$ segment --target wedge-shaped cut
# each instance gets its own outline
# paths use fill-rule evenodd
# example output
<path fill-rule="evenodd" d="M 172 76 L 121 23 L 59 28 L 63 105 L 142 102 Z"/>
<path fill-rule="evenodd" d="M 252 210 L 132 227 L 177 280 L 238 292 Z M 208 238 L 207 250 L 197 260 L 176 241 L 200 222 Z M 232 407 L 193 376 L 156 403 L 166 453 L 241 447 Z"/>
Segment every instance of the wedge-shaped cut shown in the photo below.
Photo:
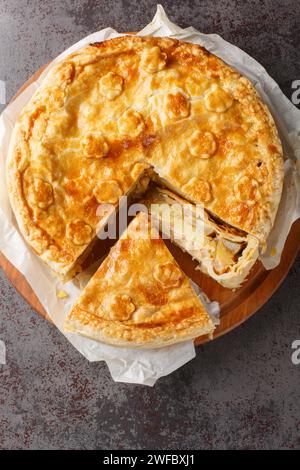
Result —
<path fill-rule="evenodd" d="M 156 230 L 149 222 L 149 216 L 141 211 L 130 224 L 86 287 L 66 319 L 65 330 L 114 345 L 136 348 L 158 348 L 214 332 L 214 326 L 204 306 L 192 288 L 188 279 L 179 267 Z"/>
<path fill-rule="evenodd" d="M 169 191 L 155 186 L 148 191 L 143 201 L 148 208 L 154 221 L 158 224 L 161 231 L 182 249 L 188 253 L 199 262 L 199 269 L 210 276 L 226 288 L 237 288 L 243 283 L 257 259 L 259 254 L 259 244 L 256 238 L 212 219 L 203 208 L 190 203 Z"/>

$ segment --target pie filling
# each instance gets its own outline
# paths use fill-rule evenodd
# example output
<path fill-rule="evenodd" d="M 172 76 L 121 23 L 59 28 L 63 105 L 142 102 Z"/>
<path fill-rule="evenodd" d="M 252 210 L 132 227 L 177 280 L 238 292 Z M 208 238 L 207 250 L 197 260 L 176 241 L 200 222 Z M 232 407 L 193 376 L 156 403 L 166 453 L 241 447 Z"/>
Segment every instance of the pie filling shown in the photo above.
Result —
<path fill-rule="evenodd" d="M 187 201 L 166 189 L 153 186 L 147 193 L 143 201 L 151 213 L 152 219 L 158 224 L 160 231 L 182 249 L 190 254 L 193 258 L 199 262 L 199 269 L 210 276 L 226 288 L 238 288 L 244 280 L 259 256 L 259 243 L 256 238 L 239 230 L 229 226 L 223 222 L 216 220 L 203 209 L 198 214 L 196 205 Z"/>

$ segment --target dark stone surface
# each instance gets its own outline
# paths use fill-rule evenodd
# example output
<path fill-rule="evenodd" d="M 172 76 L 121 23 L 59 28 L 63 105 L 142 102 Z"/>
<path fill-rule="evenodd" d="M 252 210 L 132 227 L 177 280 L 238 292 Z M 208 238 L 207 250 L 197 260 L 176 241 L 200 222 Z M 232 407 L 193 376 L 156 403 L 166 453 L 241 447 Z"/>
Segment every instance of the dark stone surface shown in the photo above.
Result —
<path fill-rule="evenodd" d="M 67 342 L 57 330 L 36 315 L 16 293 L 4 276 L 0 273 L 0 336 L 7 345 L 7 365 L 0 368 L 0 448 L 13 449 L 74 449 L 107 448 L 114 449 L 141 448 L 166 449 L 237 448 L 300 448 L 300 415 L 299 386 L 300 368 L 291 363 L 291 343 L 299 337 L 300 277 L 300 261 L 299 257 L 287 279 L 266 306 L 245 324 L 230 334 L 198 349 L 197 358 L 170 376 L 160 380 L 154 388 L 113 383 L 104 363 L 90 364 Z M 155 1 L 74 1 L 0 0 L 0 79 L 7 82 L 7 100 L 41 66 L 69 45 L 90 32 L 111 25 L 119 30 L 138 30 L 153 18 L 156 7 Z M 216 32 L 245 50 L 261 62 L 280 85 L 288 97 L 292 95 L 291 81 L 300 78 L 300 47 L 299 4 L 298 0 L 214 1 L 167 1 L 163 3 L 171 19 L 183 26 L 193 25 L 204 32 Z"/>

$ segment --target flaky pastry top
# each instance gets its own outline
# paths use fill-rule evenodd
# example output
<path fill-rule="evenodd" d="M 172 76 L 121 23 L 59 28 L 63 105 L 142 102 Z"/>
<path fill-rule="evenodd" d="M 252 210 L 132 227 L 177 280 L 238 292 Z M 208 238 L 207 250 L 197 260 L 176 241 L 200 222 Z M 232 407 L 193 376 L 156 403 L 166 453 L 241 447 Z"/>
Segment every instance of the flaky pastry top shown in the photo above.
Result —
<path fill-rule="evenodd" d="M 108 203 L 117 206 L 119 197 L 132 191 L 138 180 L 148 168 L 153 169 L 165 185 L 192 202 L 204 204 L 206 209 L 227 223 L 254 235 L 264 242 L 272 226 L 281 195 L 283 178 L 283 162 L 281 146 L 273 120 L 265 104 L 261 102 L 252 84 L 233 69 L 200 46 L 166 38 L 126 36 L 88 46 L 68 57 L 52 69 L 21 114 L 11 142 L 7 171 L 10 199 L 22 232 L 31 247 L 57 272 L 64 275 L 72 268 L 94 238 L 99 218 L 96 213 L 99 204 Z"/>
<path fill-rule="evenodd" d="M 78 333 L 97 340 L 120 346 L 150 348 L 162 347 L 204 334 L 212 333 L 214 326 L 204 306 L 192 288 L 187 277 L 181 270 L 164 243 L 155 227 L 151 225 L 148 215 L 144 213 L 139 213 L 110 252 L 108 256 L 91 279 L 69 314 L 65 323 L 66 331 Z"/>

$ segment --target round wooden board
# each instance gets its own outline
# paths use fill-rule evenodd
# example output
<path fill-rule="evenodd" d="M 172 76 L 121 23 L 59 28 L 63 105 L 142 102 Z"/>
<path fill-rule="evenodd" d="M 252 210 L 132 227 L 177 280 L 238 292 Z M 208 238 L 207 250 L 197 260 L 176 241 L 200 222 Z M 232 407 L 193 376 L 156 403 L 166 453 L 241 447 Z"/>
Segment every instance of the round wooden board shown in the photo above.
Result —
<path fill-rule="evenodd" d="M 197 263 L 192 261 L 190 256 L 171 243 L 167 241 L 166 242 L 173 255 L 185 272 L 208 296 L 212 300 L 216 300 L 220 303 L 221 311 L 221 321 L 214 333 L 214 339 L 228 332 L 238 326 L 253 314 L 266 303 L 279 286 L 286 276 L 297 255 L 300 245 L 300 219 L 293 224 L 288 238 L 286 242 L 280 265 L 270 271 L 266 271 L 260 262 L 256 263 L 251 272 L 248 279 L 241 288 L 235 291 L 224 288 L 207 276 L 196 270 Z M 45 318 L 51 321 L 32 289 L 22 274 L 0 253 L 0 266 L 12 284 L 16 289 L 30 305 L 36 311 Z M 47 65 L 45 65 L 32 76 L 20 89 L 17 94 L 13 97 L 12 101 L 25 89 L 34 81 L 38 78 Z M 200 345 L 210 340 L 207 336 L 196 338 L 195 344 Z"/>

